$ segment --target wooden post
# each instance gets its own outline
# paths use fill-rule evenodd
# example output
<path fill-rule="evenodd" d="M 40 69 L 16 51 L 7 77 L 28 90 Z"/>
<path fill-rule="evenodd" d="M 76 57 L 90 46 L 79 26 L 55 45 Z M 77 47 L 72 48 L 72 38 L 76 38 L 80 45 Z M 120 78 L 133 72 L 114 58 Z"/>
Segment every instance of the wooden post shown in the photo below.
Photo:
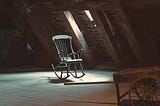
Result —
<path fill-rule="evenodd" d="M 130 45 L 137 59 L 140 64 L 143 64 L 144 58 L 140 47 L 136 39 L 134 34 L 128 21 L 126 16 L 125 15 L 125 14 L 120 4 L 120 0 L 112 0 L 113 4 L 114 7 L 116 12 L 121 18 L 124 23 L 124 27 L 127 34 L 126 33 L 126 38 L 127 38 Z"/>
<path fill-rule="evenodd" d="M 105 43 L 105 45 L 108 51 L 112 57 L 115 63 L 119 66 L 123 65 L 122 64 L 119 56 L 118 50 L 117 52 L 114 41 L 112 38 L 111 32 L 110 34 L 108 31 L 105 30 L 109 29 L 107 22 L 106 20 L 102 21 L 99 17 L 97 13 L 97 11 L 91 11 L 91 13 L 97 25 L 100 29 L 102 29 L 103 36 L 101 37 L 104 39 Z M 104 22 L 106 26 L 103 25 Z M 108 27 L 108 28 L 104 28 L 107 27 Z"/>

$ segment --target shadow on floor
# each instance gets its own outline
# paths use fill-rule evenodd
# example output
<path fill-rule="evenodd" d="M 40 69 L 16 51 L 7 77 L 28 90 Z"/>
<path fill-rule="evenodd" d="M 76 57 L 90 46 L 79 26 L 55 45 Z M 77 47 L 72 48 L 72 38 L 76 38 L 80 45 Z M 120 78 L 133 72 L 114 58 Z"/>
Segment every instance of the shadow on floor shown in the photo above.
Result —
<path fill-rule="evenodd" d="M 69 79 L 57 79 L 59 78 L 55 79 L 48 78 L 49 82 L 55 84 L 62 83 L 73 82 L 75 82 Z"/>

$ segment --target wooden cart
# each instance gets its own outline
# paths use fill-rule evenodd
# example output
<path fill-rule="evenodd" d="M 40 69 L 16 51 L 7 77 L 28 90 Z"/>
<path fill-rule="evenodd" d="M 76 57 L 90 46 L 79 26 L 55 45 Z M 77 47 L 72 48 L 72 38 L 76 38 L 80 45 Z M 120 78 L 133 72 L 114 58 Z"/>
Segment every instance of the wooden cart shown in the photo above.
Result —
<path fill-rule="evenodd" d="M 154 66 L 150 67 L 136 68 L 121 70 L 113 75 L 115 83 L 117 95 L 118 106 L 160 106 L 160 66 Z M 130 85 L 128 90 L 121 94 L 120 89 L 120 84 L 122 84 L 123 83 L 127 83 Z M 127 96 L 127 100 L 126 98 Z M 123 104 L 124 103 L 126 104 Z"/>

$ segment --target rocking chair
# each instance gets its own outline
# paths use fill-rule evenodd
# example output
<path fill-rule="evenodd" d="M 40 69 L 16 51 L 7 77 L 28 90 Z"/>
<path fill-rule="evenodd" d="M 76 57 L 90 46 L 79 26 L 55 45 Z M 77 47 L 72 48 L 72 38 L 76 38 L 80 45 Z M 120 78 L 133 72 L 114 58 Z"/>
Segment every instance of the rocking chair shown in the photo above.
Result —
<path fill-rule="evenodd" d="M 56 66 L 55 66 L 52 64 L 51 63 L 52 68 L 54 71 L 56 76 L 60 79 L 65 79 L 69 77 L 71 75 L 75 78 L 80 78 L 84 76 L 85 74 L 83 70 L 82 61 L 84 61 L 80 58 L 81 52 L 82 54 L 83 49 L 78 50 L 80 51 L 74 52 L 72 45 L 72 37 L 68 35 L 56 35 L 52 37 L 52 39 L 56 47 L 59 58 L 59 64 Z"/>

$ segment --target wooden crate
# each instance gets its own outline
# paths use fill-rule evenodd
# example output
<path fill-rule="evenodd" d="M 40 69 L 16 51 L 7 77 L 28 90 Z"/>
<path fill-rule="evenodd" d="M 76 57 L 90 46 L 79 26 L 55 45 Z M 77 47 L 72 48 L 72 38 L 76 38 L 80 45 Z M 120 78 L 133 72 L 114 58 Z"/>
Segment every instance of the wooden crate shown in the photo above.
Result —
<path fill-rule="evenodd" d="M 155 79 L 159 81 L 160 79 L 160 65 L 156 66 L 148 67 L 137 68 L 133 68 L 121 70 L 113 75 L 116 88 L 117 97 L 117 101 L 119 105 L 120 103 L 125 96 L 128 95 L 130 89 L 128 89 L 125 93 L 121 94 L 120 91 L 120 84 L 123 83 L 131 83 L 131 85 L 138 80 L 144 78 L 151 78 Z"/>

